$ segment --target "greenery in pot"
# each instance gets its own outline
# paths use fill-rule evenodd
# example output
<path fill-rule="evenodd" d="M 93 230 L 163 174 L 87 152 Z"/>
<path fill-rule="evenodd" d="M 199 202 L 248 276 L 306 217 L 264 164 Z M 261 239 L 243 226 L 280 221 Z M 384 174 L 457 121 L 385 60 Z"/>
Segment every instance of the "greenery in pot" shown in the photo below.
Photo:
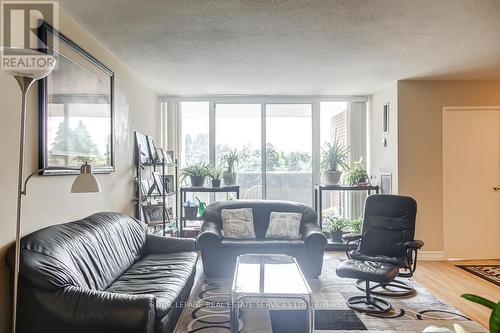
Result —
<path fill-rule="evenodd" d="M 338 216 L 330 216 L 326 218 L 327 224 L 326 222 L 326 227 L 330 234 L 332 242 L 336 242 L 338 243 L 343 242 L 342 237 L 345 227 L 346 229 L 349 225 L 349 221 L 346 219 L 342 217 Z"/>
<path fill-rule="evenodd" d="M 368 181 L 368 175 L 366 170 L 363 165 L 361 157 L 360 160 L 356 162 L 354 162 L 352 167 L 348 169 L 346 177 L 346 181 L 350 186 L 359 185 L 363 185 L 367 183 Z"/>
<path fill-rule="evenodd" d="M 223 174 L 224 184 L 227 185 L 234 185 L 236 182 L 236 166 L 240 158 L 240 154 L 237 151 L 237 149 L 234 149 L 227 154 L 223 156 L 222 160 L 226 168 L 225 172 Z"/>
<path fill-rule="evenodd" d="M 221 183 L 221 180 L 223 176 L 223 171 L 221 167 L 208 166 L 208 177 L 211 179 L 212 187 L 220 187 Z"/>
<path fill-rule="evenodd" d="M 500 301 L 494 302 L 479 296 L 471 294 L 464 294 L 460 297 L 479 304 L 491 309 L 491 314 L 489 318 L 489 327 L 490 333 L 500 333 Z"/>
<path fill-rule="evenodd" d="M 182 169 L 181 168 L 180 175 L 184 181 L 188 176 L 191 182 L 191 186 L 196 187 L 200 187 L 204 185 L 205 179 L 208 175 L 208 170 L 209 166 L 205 163 L 201 162 L 200 163 L 189 165 Z"/>
<path fill-rule="evenodd" d="M 349 222 L 349 226 L 352 232 L 356 234 L 361 234 L 362 229 L 363 219 L 364 218 L 360 217 L 358 218 L 350 219 Z"/>
<path fill-rule="evenodd" d="M 327 143 L 322 147 L 321 160 L 321 167 L 323 171 L 325 183 L 334 185 L 339 183 L 340 178 L 341 174 L 341 170 L 346 170 L 348 167 L 349 148 L 342 146 L 336 138 L 333 143 Z"/>

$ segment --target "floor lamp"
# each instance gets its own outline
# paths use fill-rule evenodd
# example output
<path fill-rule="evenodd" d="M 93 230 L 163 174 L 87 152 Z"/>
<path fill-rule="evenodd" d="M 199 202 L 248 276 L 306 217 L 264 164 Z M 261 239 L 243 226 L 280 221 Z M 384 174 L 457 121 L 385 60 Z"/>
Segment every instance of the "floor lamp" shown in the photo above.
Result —
<path fill-rule="evenodd" d="M 25 142 L 27 93 L 34 82 L 50 74 L 54 68 L 56 59 L 43 53 L 28 49 L 12 48 L 4 48 L 0 51 L 3 56 L 6 52 L 11 56 L 34 58 L 38 57 L 52 60 L 45 63 L 52 65 L 42 69 L 18 69 L 16 68 L 4 69 L 6 73 L 14 77 L 18 83 L 20 87 L 22 95 L 21 120 L 18 182 L 17 213 L 15 240 L 15 253 L 13 281 L 12 310 L 12 333 L 16 333 L 17 315 L 18 284 L 19 280 L 20 256 L 21 213 L 22 209 L 22 197 L 26 195 L 28 181 L 34 176 L 42 171 L 54 169 L 61 170 L 79 170 L 80 172 L 73 183 L 71 190 L 72 193 L 100 192 L 101 188 L 97 179 L 92 173 L 92 167 L 86 163 L 78 169 L 69 167 L 51 167 L 43 168 L 32 173 L 25 179 L 23 174 L 24 164 L 24 150 Z"/>

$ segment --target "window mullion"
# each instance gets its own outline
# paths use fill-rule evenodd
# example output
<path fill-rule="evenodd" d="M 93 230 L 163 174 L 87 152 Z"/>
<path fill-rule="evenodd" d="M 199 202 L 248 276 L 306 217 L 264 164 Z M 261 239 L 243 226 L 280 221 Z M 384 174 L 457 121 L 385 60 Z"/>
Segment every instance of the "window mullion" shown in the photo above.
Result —
<path fill-rule="evenodd" d="M 267 155 L 266 142 L 266 104 L 261 102 L 261 171 L 262 193 L 262 199 L 266 199 L 267 192 L 266 171 L 266 159 Z"/>

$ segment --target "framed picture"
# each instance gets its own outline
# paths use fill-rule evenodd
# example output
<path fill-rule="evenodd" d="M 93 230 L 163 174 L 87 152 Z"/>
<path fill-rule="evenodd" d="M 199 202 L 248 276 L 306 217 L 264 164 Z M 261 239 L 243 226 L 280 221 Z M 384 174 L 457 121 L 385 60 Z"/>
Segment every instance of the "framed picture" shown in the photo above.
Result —
<path fill-rule="evenodd" d="M 69 167 L 77 169 L 86 162 L 92 165 L 94 173 L 109 173 L 115 170 L 113 129 L 114 125 L 114 72 L 109 68 L 73 41 L 44 21 L 38 29 L 38 37 L 42 42 L 46 43 L 57 59 L 57 65 L 54 71 L 39 82 L 38 88 L 39 110 L 39 168 L 56 167 Z M 60 170 L 56 169 L 44 171 L 44 174 L 78 174 L 80 170 Z"/>
<path fill-rule="evenodd" d="M 146 196 L 150 195 L 151 183 L 152 182 L 148 179 L 141 179 L 141 194 L 142 196 Z"/>
<path fill-rule="evenodd" d="M 146 135 L 143 134 L 136 131 L 135 134 L 135 155 L 136 163 L 141 162 L 139 163 L 145 164 L 149 163 L 151 160 L 149 152 L 148 143 Z"/>
<path fill-rule="evenodd" d="M 392 174 L 390 173 L 381 173 L 380 180 L 380 190 L 381 194 L 392 194 Z"/>
<path fill-rule="evenodd" d="M 164 178 L 164 187 L 166 191 L 166 193 L 170 193 L 174 191 L 175 188 L 174 183 L 174 176 L 172 175 L 165 175 Z"/>
<path fill-rule="evenodd" d="M 389 133 L 389 102 L 386 102 L 383 106 L 383 123 L 382 127 L 383 133 Z"/>
<path fill-rule="evenodd" d="M 146 136 L 147 138 L 147 143 L 150 160 L 150 162 L 156 162 L 158 159 L 157 152 L 154 140 L 151 136 Z"/>
<path fill-rule="evenodd" d="M 166 222 L 167 220 L 168 222 L 168 214 L 166 210 L 167 209 L 164 209 L 162 205 L 144 205 L 143 207 L 142 205 L 144 218 L 147 224 L 154 224 L 163 223 L 163 212 L 165 211 Z"/>
<path fill-rule="evenodd" d="M 152 188 L 157 191 L 159 195 L 163 195 L 164 191 L 164 183 L 162 177 L 162 175 L 158 172 L 152 172 L 153 180 L 153 184 Z"/>
<path fill-rule="evenodd" d="M 163 148 L 159 147 L 156 148 L 156 153 L 158 161 L 160 161 L 160 162 L 164 160 L 165 158 L 166 160 L 166 154 Z"/>
<path fill-rule="evenodd" d="M 166 151 L 165 154 L 166 154 L 165 159 L 166 163 L 172 164 L 173 162 L 174 164 L 174 151 L 168 150 L 170 151 Z"/>

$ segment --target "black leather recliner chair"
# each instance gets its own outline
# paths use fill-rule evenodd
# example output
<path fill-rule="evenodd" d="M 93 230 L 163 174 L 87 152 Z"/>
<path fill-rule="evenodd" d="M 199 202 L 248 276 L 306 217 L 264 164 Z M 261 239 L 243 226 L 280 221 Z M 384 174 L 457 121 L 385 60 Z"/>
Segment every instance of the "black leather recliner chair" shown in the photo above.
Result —
<path fill-rule="evenodd" d="M 399 277 L 411 277 L 416 270 L 417 258 L 417 251 L 425 244 L 421 241 L 414 239 L 417 208 L 417 202 L 411 197 L 392 195 L 371 195 L 366 199 L 362 235 L 350 234 L 342 236 L 348 243 L 347 248 L 350 249 L 349 244 L 356 241 L 358 245 L 357 249 L 347 251 L 348 258 L 358 260 L 390 264 L 400 268 Z M 409 284 L 397 279 L 389 283 L 380 283 L 371 287 L 371 293 L 376 295 L 395 296 L 406 296 L 414 293 L 414 288 Z M 361 290 L 365 291 L 366 281 L 358 280 L 355 285 Z"/>
<path fill-rule="evenodd" d="M 229 277 L 233 275 L 237 256 L 243 254 L 286 254 L 296 258 L 304 274 L 310 277 L 316 277 L 321 274 L 324 250 L 327 240 L 317 224 L 316 212 L 311 208 L 299 203 L 283 201 L 257 200 L 232 200 L 234 201 L 218 202 L 208 206 L 205 212 L 204 219 L 198 238 L 198 245 L 201 252 L 204 272 L 207 277 Z M 222 235 L 221 209 L 236 209 L 238 208 L 252 208 L 256 239 L 248 240 L 226 239 Z M 274 212 L 293 212 L 302 214 L 300 231 L 302 238 L 298 240 L 284 240 L 266 239 L 265 235 L 269 222 L 270 213 Z"/>
<path fill-rule="evenodd" d="M 64 333 L 126 333 L 163 333 L 172 332 L 181 313 L 183 306 L 189 295 L 194 281 L 197 258 L 194 239 L 167 238 L 146 234 L 146 225 L 126 215 L 115 213 L 97 213 L 79 221 L 51 226 L 22 237 L 21 246 L 18 311 L 18 333 L 39 332 Z M 13 247 L 7 253 L 8 264 L 12 267 Z"/>

